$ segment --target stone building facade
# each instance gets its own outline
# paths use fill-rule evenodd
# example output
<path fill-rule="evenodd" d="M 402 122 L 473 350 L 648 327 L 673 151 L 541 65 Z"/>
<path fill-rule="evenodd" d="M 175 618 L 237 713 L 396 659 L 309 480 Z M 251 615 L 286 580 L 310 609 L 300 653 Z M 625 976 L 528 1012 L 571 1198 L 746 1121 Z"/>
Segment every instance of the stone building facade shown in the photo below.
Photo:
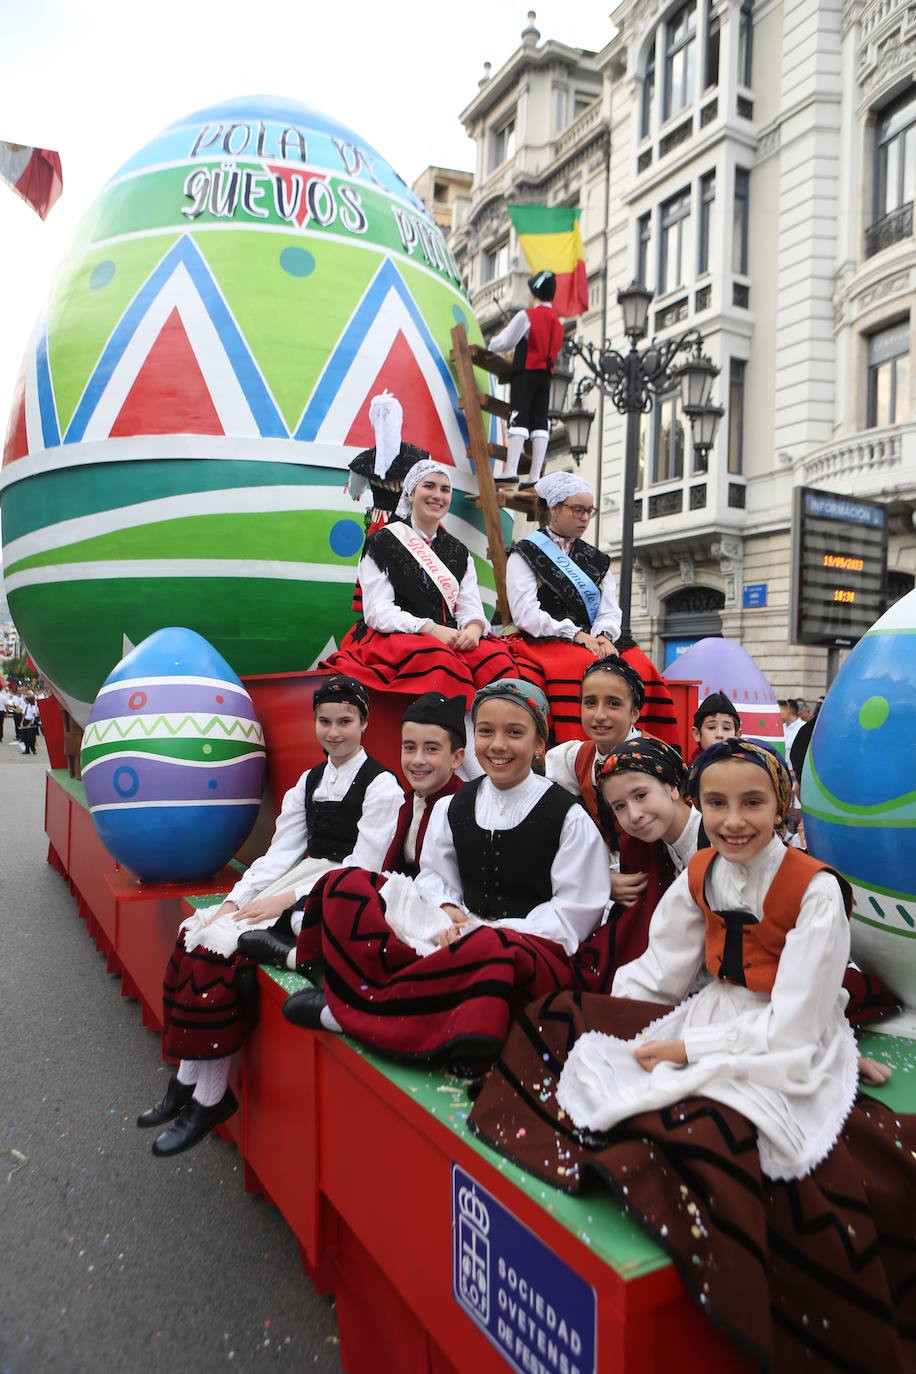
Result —
<path fill-rule="evenodd" d="M 910 319 L 913 302 L 912 178 L 916 167 L 916 6 L 887 0 L 845 5 L 836 0 L 691 1 L 671 4 L 626 0 L 613 14 L 619 32 L 597 59 L 610 88 L 611 174 L 608 274 L 611 289 L 637 275 L 656 291 L 649 323 L 661 338 L 696 325 L 721 372 L 714 390 L 727 411 L 705 472 L 692 454 L 690 434 L 672 397 L 646 418 L 635 540 L 634 632 L 663 664 L 680 644 L 714 627 L 747 646 L 780 694 L 817 695 L 826 687 L 826 650 L 790 643 L 790 543 L 793 488 L 800 484 L 887 502 L 890 514 L 889 593 L 892 598 L 912 586 L 916 563 L 916 435 Z M 623 423 L 614 413 L 605 418 L 603 500 L 619 504 L 623 465 Z M 744 605 L 743 588 L 765 584 L 765 605 Z M 604 538 L 613 550 L 615 530 L 606 522 Z"/>
<path fill-rule="evenodd" d="M 707 462 L 696 453 L 676 395 L 661 398 L 643 421 L 636 505 L 633 632 L 662 666 L 686 643 L 711 632 L 741 640 L 781 695 L 818 696 L 826 685 L 827 650 L 790 642 L 792 492 L 804 485 L 886 502 L 889 516 L 889 600 L 912 588 L 916 574 L 916 367 L 911 320 L 916 304 L 916 242 L 912 231 L 916 159 L 916 3 L 902 0 L 622 0 L 611 16 L 617 32 L 594 54 L 540 39 L 531 16 L 517 52 L 484 81 L 461 117 L 478 150 L 470 196 L 457 216 L 451 243 L 485 332 L 524 302 L 526 273 L 504 211 L 508 199 L 580 204 L 590 290 L 589 312 L 573 326 L 584 337 L 623 343 L 616 291 L 635 277 L 654 290 L 649 332 L 665 340 L 695 326 L 720 373 L 712 394 L 727 410 Z M 600 493 L 599 542 L 614 555 L 620 548 L 625 421 L 607 402 L 599 413 L 583 468 Z M 745 605 L 744 587 L 764 584 L 764 604 Z"/>
<path fill-rule="evenodd" d="M 531 11 L 518 48 L 495 73 L 487 63 L 476 95 L 459 117 L 476 146 L 476 164 L 470 197 L 458 206 L 450 243 L 485 337 L 494 335 L 515 311 L 531 303 L 526 280 L 531 275 L 506 212 L 507 203 L 521 202 L 582 207 L 580 223 L 589 285 L 589 307 L 585 314 L 567 322 L 567 330 L 598 341 L 604 325 L 608 165 L 608 132 L 605 83 L 593 53 L 552 40 L 542 42 Z M 591 481 L 598 481 L 599 427 L 593 424 L 588 453 L 582 458 L 582 471 Z M 563 430 L 556 429 L 548 456 L 548 466 L 572 467 L 568 449 L 563 453 Z"/>

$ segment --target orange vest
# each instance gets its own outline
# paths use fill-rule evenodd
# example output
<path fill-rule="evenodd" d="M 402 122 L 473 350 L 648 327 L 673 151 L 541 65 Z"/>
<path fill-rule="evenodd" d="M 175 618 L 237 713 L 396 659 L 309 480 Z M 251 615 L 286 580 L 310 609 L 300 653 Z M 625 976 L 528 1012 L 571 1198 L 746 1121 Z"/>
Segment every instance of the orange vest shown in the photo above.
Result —
<path fill-rule="evenodd" d="M 711 975 L 767 994 L 771 993 L 780 956 L 788 933 L 796 923 L 804 893 L 817 872 L 831 873 L 839 882 L 847 915 L 851 912 L 852 898 L 850 885 L 831 868 L 797 849 L 787 848 L 776 874 L 764 898 L 762 918 L 759 922 L 748 913 L 749 919 L 744 925 L 740 920 L 741 913 L 720 914 L 710 908 L 705 897 L 705 878 L 717 854 L 713 848 L 698 850 L 688 866 L 688 885 L 693 902 L 704 912 L 706 927 L 706 965 Z"/>
<path fill-rule="evenodd" d="M 593 768 L 597 747 L 595 741 L 585 741 L 578 751 L 574 763 L 574 773 L 579 786 L 583 805 L 597 826 L 602 830 L 598 810 L 597 792 L 593 779 Z"/>

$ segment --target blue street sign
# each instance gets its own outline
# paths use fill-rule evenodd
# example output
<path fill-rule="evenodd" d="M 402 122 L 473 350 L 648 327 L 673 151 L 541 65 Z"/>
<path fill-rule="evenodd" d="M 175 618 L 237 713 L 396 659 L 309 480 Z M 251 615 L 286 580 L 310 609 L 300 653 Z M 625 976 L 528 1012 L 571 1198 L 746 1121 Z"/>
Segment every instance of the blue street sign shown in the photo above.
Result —
<path fill-rule="evenodd" d="M 767 583 L 760 583 L 758 584 L 744 584 L 743 591 L 743 607 L 747 608 L 767 606 Z"/>

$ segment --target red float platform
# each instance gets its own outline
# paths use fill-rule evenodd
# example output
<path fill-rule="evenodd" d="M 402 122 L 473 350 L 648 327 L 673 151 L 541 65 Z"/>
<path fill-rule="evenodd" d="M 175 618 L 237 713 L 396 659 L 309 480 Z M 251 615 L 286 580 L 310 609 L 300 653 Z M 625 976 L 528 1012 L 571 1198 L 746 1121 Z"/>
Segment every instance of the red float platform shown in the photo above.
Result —
<path fill-rule="evenodd" d="M 297 1237 L 305 1268 L 317 1287 L 336 1296 L 343 1368 L 350 1374 L 498 1374 L 508 1369 L 564 1369 L 529 1344 L 507 1315 L 503 1335 L 507 1353 L 485 1336 L 453 1294 L 452 1168 L 458 1166 L 595 1294 L 597 1370 L 643 1374 L 676 1366 L 701 1367 L 710 1374 L 749 1368 L 747 1360 L 693 1307 L 666 1256 L 623 1215 L 610 1195 L 597 1188 L 583 1198 L 571 1198 L 541 1184 L 477 1141 L 467 1129 L 468 1101 L 464 1081 L 437 1071 L 390 1063 L 342 1037 L 296 1030 L 280 1014 L 284 998 L 304 980 L 260 970 L 260 1020 L 232 1069 L 241 1109 L 224 1128 L 243 1156 L 246 1189 L 262 1192 L 278 1207 Z M 91 936 L 122 980 L 122 993 L 139 999 L 144 1025 L 159 1030 L 161 978 L 189 890 L 180 886 L 144 885 L 119 868 L 97 838 L 80 785 L 61 770 L 48 774 L 45 817 L 50 860 L 68 881 Z M 230 868 L 210 888 L 223 891 L 234 880 Z M 579 1367 L 570 1356 L 566 1374 Z"/>

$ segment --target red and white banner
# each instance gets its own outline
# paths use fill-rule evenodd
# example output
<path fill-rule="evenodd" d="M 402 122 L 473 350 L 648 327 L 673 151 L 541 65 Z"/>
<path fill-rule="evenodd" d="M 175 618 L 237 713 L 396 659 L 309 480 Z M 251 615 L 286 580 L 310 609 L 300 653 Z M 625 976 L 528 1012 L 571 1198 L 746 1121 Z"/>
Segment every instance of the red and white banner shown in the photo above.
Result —
<path fill-rule="evenodd" d="M 62 192 L 62 174 L 59 154 L 55 151 L 0 141 L 0 180 L 6 181 L 37 213 L 43 221 Z"/>

